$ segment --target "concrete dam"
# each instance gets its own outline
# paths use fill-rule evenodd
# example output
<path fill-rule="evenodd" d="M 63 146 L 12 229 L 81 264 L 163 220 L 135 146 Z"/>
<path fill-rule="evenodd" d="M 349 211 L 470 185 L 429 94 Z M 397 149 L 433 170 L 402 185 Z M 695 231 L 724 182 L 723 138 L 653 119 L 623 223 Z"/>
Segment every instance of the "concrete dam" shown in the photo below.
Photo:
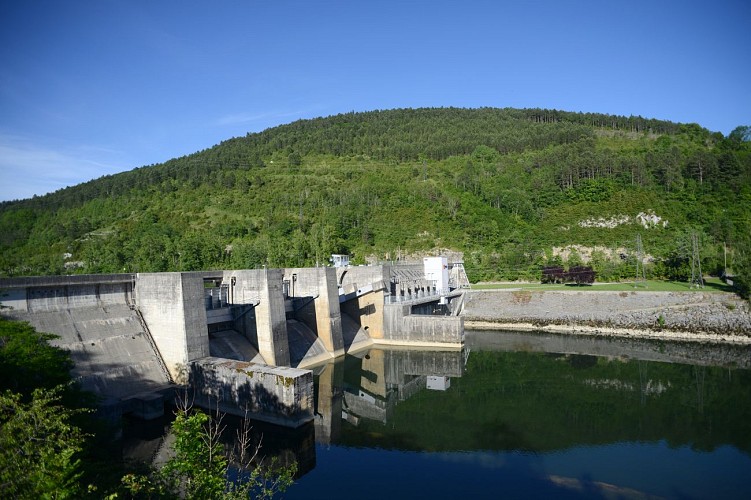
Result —
<path fill-rule="evenodd" d="M 227 412 L 289 427 L 297 427 L 314 419 L 313 372 L 309 369 L 346 354 L 381 344 L 460 350 L 464 341 L 463 319 L 459 315 L 463 302 L 463 289 L 451 280 L 446 258 L 426 258 L 423 266 L 378 266 L 272 269 L 9 278 L 0 280 L 0 303 L 5 317 L 27 321 L 39 331 L 57 334 L 54 344 L 69 351 L 74 364 L 73 376 L 86 389 L 98 395 L 103 415 L 131 414 L 147 419 L 162 416 L 165 401 L 169 401 L 182 389 L 199 406 L 222 409 Z"/>

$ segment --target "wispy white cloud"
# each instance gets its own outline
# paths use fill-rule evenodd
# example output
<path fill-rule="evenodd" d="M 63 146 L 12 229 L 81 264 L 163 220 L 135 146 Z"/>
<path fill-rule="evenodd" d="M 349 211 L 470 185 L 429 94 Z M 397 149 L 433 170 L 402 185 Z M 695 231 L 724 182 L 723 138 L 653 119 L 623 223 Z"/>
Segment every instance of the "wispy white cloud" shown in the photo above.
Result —
<path fill-rule="evenodd" d="M 267 126 L 272 126 L 282 121 L 286 121 L 291 118 L 303 118 L 321 109 L 316 107 L 311 107 L 304 109 L 299 109 L 291 111 L 273 111 L 257 113 L 248 112 L 242 113 L 228 114 L 220 117 L 213 121 L 214 126 L 227 126 L 243 124 L 260 122 Z"/>
<path fill-rule="evenodd" d="M 27 138 L 10 135 L 0 135 L 0 200 L 22 199 L 44 194 L 96 178 L 124 170 L 122 166 L 111 159 L 120 152 L 96 146 L 80 146 L 73 148 L 56 148 L 39 144 Z"/>
<path fill-rule="evenodd" d="M 240 113 L 236 114 L 231 114 L 220 117 L 214 121 L 214 126 L 220 126 L 233 125 L 247 123 L 251 123 L 260 120 L 267 119 L 273 117 L 273 113 L 263 113 L 259 114 L 245 113 Z"/>

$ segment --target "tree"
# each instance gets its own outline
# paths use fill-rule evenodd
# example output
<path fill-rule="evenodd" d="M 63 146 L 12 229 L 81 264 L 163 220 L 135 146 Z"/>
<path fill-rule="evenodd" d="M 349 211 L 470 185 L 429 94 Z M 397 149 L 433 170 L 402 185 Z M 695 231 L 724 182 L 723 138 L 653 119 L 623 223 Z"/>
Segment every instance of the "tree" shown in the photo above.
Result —
<path fill-rule="evenodd" d="M 712 180 L 716 169 L 716 160 L 715 156 L 705 150 L 701 149 L 694 152 L 689 159 L 688 166 L 689 170 L 688 174 L 697 180 L 701 186 L 705 180 Z"/>
<path fill-rule="evenodd" d="M 737 126 L 727 137 L 732 141 L 739 144 L 743 142 L 751 142 L 751 126 Z"/>
<path fill-rule="evenodd" d="M 26 322 L 12 321 L 0 316 L 0 390 L 8 390 L 21 395 L 26 402 L 31 399 L 33 391 L 38 388 L 51 389 L 58 386 L 64 386 L 70 390 L 74 389 L 68 385 L 71 380 L 69 370 L 74 366 L 67 352 L 52 346 L 47 342 L 57 337 L 55 335 L 38 332 Z"/>
<path fill-rule="evenodd" d="M 89 412 L 94 398 L 73 384 L 69 371 L 73 366 L 69 353 L 47 343 L 56 336 L 38 332 L 29 324 L 0 317 L 0 498 L 66 498 L 79 496 L 83 491 L 79 481 L 84 469 L 79 458 L 88 437 L 76 423 Z"/>
<path fill-rule="evenodd" d="M 571 245 L 611 245 L 628 237 L 626 226 L 611 229 L 574 227 L 576 221 L 656 211 L 676 231 L 691 225 L 707 234 L 716 222 L 716 207 L 733 206 L 732 220 L 746 221 L 751 214 L 746 196 L 751 188 L 751 144 L 748 127 L 740 127 L 724 139 L 691 123 L 685 126 L 637 117 L 569 113 L 553 110 L 465 109 L 445 108 L 354 113 L 293 123 L 225 142 L 193 155 L 91 182 L 34 199 L 0 203 L 0 274 L 10 276 L 104 272 L 178 271 L 232 268 L 286 267 L 326 260 L 329 253 L 350 253 L 354 263 L 397 248 L 410 252 L 441 247 L 470 255 L 474 251 L 498 252 L 490 272 L 496 277 L 529 269 L 531 253 L 520 245 L 519 234 L 530 234 L 538 250 Z M 655 233 L 652 253 L 661 270 L 668 271 L 669 242 Z M 731 234 L 722 237 L 734 249 Z"/>
<path fill-rule="evenodd" d="M 683 183 L 683 178 L 681 174 L 681 162 L 682 160 L 680 150 L 674 145 L 650 152 L 647 157 L 649 164 L 655 171 L 659 180 L 666 192 L 670 192 L 681 188 Z"/>
<path fill-rule="evenodd" d="M 288 155 L 288 162 L 290 167 L 298 167 L 302 165 L 302 158 L 300 154 L 296 152 L 293 152 Z"/>
<path fill-rule="evenodd" d="M 736 242 L 733 263 L 732 261 L 733 270 L 737 275 L 735 281 L 740 295 L 747 299 L 751 298 L 751 231 L 747 231 L 738 238 Z"/>
<path fill-rule="evenodd" d="M 72 385 L 69 370 L 72 366 L 68 353 L 46 343 L 55 336 L 40 333 L 26 323 L 0 318 L 0 442 L 0 498 L 36 499 L 41 498 L 78 498 L 97 487 L 83 482 L 84 474 L 95 484 L 103 480 L 99 476 L 103 465 L 89 456 L 96 436 L 82 432 L 82 428 L 99 428 L 89 419 L 91 399 Z M 223 430 L 220 414 L 213 419 L 204 413 L 193 412 L 183 406 L 171 427 L 175 437 L 174 454 L 165 467 L 149 476 L 125 474 L 123 494 L 151 498 L 268 498 L 292 485 L 297 465 L 282 467 L 272 460 L 270 466 L 262 467 L 255 463 L 259 448 L 250 445 L 248 420 L 229 454 L 219 439 Z M 243 471 L 234 482 L 228 478 L 229 463 L 239 466 Z M 103 490 L 113 488 L 112 484 L 100 484 Z"/>
<path fill-rule="evenodd" d="M 268 467 L 261 467 L 256 461 L 261 446 L 251 446 L 249 419 L 245 418 L 242 427 L 237 433 L 235 444 L 231 449 L 227 449 L 220 440 L 225 428 L 222 423 L 223 415 L 217 412 L 213 417 L 199 411 L 193 411 L 184 398 L 178 402 L 178 409 L 170 430 L 175 438 L 173 449 L 174 454 L 161 469 L 154 471 L 148 476 L 129 474 L 123 477 L 123 483 L 128 494 L 140 497 L 207 499 L 223 498 L 227 499 L 270 498 L 285 490 L 293 483 L 298 465 L 280 466 L 273 459 Z M 230 462 L 240 469 L 234 480 L 230 476 Z"/>
<path fill-rule="evenodd" d="M 80 460 L 76 456 L 82 451 L 86 434 L 70 422 L 73 416 L 84 411 L 67 408 L 61 404 L 63 385 L 51 390 L 33 389 L 30 403 L 23 403 L 23 395 L 7 390 L 0 394 L 0 498 L 75 498 L 81 495 L 82 488 L 78 481 L 83 473 Z"/>

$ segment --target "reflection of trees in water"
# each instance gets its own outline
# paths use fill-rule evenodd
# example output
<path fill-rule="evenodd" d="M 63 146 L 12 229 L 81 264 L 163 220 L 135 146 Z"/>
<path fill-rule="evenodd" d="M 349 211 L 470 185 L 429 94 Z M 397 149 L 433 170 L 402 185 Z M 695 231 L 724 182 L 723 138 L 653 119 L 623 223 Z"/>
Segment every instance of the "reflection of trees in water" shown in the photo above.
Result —
<path fill-rule="evenodd" d="M 452 380 L 450 391 L 438 394 L 420 392 L 420 397 L 401 403 L 389 420 L 395 431 L 385 432 L 383 426 L 377 428 L 382 444 L 412 443 L 412 446 L 439 449 L 468 449 L 473 447 L 497 449 L 556 449 L 588 443 L 604 443 L 628 440 L 665 440 L 671 443 L 712 448 L 726 443 L 746 449 L 743 436 L 750 435 L 751 420 L 742 417 L 751 403 L 746 382 L 751 383 L 751 371 L 735 369 L 729 378 L 725 368 L 707 367 L 610 357 L 553 353 L 501 352 L 479 350 L 472 350 L 464 376 Z M 344 433 L 342 441 L 362 444 L 368 424 L 362 421 L 358 439 Z"/>
<path fill-rule="evenodd" d="M 696 402 L 697 410 L 699 414 L 703 415 L 704 411 L 705 394 L 706 394 L 705 386 L 706 368 L 705 366 L 693 366 L 694 379 L 696 390 Z"/>
<path fill-rule="evenodd" d="M 582 369 L 589 368 L 593 367 L 597 365 L 597 358 L 596 356 L 581 354 L 573 354 L 568 357 L 570 365 L 574 368 Z"/>
<path fill-rule="evenodd" d="M 646 405 L 646 392 L 648 381 L 648 365 L 641 360 L 638 361 L 638 366 L 640 385 L 640 403 L 642 407 Z"/>

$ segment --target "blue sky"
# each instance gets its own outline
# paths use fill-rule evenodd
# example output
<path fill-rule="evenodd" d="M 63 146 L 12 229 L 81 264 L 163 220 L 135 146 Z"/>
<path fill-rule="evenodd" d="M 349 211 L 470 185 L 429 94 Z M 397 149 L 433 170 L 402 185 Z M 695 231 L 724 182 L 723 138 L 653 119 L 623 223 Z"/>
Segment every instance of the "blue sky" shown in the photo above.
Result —
<path fill-rule="evenodd" d="M 308 1 L 36 0 L 7 0 L 0 5 L 0 200 L 27 198 L 105 175 L 186 155 L 228 139 L 299 119 L 356 111 L 426 106 L 493 107 L 539 107 L 648 117 L 694 123 L 726 134 L 739 125 L 751 125 L 751 1 L 634 0 L 630 1 L 409 1 Z"/>

